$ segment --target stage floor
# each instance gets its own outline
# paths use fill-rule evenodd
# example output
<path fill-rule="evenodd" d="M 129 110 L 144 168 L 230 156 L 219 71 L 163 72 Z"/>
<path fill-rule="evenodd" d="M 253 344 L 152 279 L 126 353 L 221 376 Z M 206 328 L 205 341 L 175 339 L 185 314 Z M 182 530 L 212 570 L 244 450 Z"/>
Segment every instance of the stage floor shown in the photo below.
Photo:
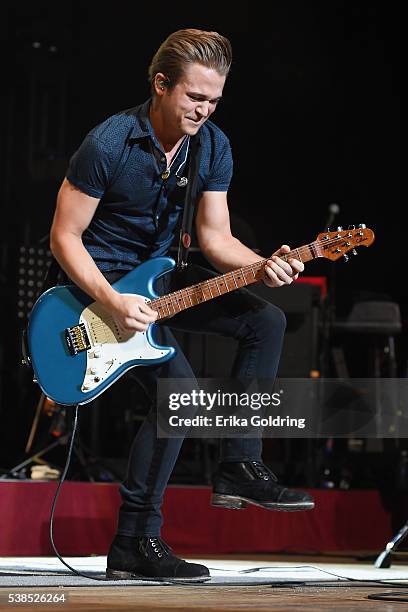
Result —
<path fill-rule="evenodd" d="M 370 563 L 356 562 L 349 558 L 332 558 L 329 563 L 324 557 L 307 557 L 269 556 L 261 555 L 256 558 L 235 559 L 231 558 L 193 558 L 211 568 L 211 581 L 199 584 L 163 584 L 144 581 L 97 582 L 70 574 L 65 566 L 55 557 L 4 557 L 0 559 L 0 610 L 8 609 L 9 595 L 64 595 L 65 602 L 35 606 L 35 609 L 104 610 L 200 610 L 211 611 L 238 610 L 242 611 L 267 610 L 285 611 L 314 610 L 373 610 L 374 605 L 379 610 L 401 610 L 401 603 L 382 603 L 368 599 L 366 595 L 387 592 L 398 594 L 404 587 L 394 587 L 379 581 L 405 583 L 408 592 L 408 565 L 395 564 L 389 569 L 377 569 Z M 107 557 L 66 557 L 66 561 L 76 569 L 94 576 L 103 576 Z"/>

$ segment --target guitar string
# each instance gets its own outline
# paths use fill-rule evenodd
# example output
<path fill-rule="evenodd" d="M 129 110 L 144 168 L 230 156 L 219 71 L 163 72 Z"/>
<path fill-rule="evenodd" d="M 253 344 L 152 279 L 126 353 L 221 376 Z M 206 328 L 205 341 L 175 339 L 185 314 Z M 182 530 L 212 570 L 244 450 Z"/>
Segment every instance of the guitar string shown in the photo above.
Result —
<path fill-rule="evenodd" d="M 246 282 L 242 285 L 238 285 L 233 275 L 229 273 L 224 277 L 226 280 L 225 284 L 218 281 L 204 281 L 198 285 L 182 289 L 154 299 L 154 300 L 145 303 L 153 308 L 158 304 L 160 310 L 163 309 L 161 314 L 167 315 L 165 312 L 166 307 L 169 312 L 168 314 L 175 314 L 185 309 L 225 294 L 237 289 L 246 287 L 253 282 Z M 226 287 L 227 291 L 223 292 L 220 288 L 220 284 Z M 206 288 L 211 293 L 208 298 L 204 292 Z M 212 289 L 217 289 L 218 293 L 212 294 Z M 254 282 L 261 279 L 254 278 Z M 236 286 L 228 286 L 233 283 Z"/>
<path fill-rule="evenodd" d="M 219 289 L 219 279 L 223 277 L 229 281 L 233 281 L 235 285 L 235 289 L 239 288 L 236 282 L 236 277 L 239 279 L 241 275 L 244 276 L 246 272 L 254 273 L 253 267 L 260 269 L 264 263 L 268 258 L 264 259 L 234 271 L 228 272 L 214 279 L 209 279 L 195 286 L 187 287 L 160 297 L 146 303 L 152 305 L 160 301 L 168 300 L 167 306 L 177 306 L 182 300 L 175 296 L 182 293 L 188 297 L 197 297 L 197 290 L 201 288 L 210 290 L 214 288 Z M 320 245 L 329 246 L 337 244 L 339 240 L 347 238 L 347 236 L 329 240 L 314 241 L 314 242 L 295 249 L 286 254 L 284 258 L 290 258 L 296 251 L 299 257 L 301 252 L 312 252 L 313 258 L 315 258 L 312 247 L 316 245 Z M 183 307 L 187 308 L 195 304 L 191 304 Z M 218 291 L 218 296 L 223 294 Z M 231 290 L 227 286 L 228 292 Z M 204 295 L 204 301 L 207 301 Z M 239 271 L 240 275 L 237 275 Z"/>
<path fill-rule="evenodd" d="M 246 283 L 240 287 L 236 282 L 243 276 L 246 282 L 245 273 L 253 274 L 256 280 L 254 268 L 258 272 L 269 258 L 264 259 L 239 269 L 228 272 L 213 279 L 209 279 L 198 284 L 181 289 L 147 302 L 148 305 L 153 306 L 162 301 L 170 312 L 169 305 L 174 310 L 174 314 L 188 308 L 208 300 L 203 293 L 206 288 L 210 291 L 211 299 L 225 294 L 221 292 L 220 284 L 225 285 L 227 289 L 226 294 L 231 291 L 227 283 L 232 280 L 236 287 L 231 290 L 240 288 L 252 283 Z M 297 254 L 297 258 L 301 258 L 301 253 L 310 253 L 314 259 L 319 256 L 315 254 L 313 246 L 319 248 L 320 245 L 329 246 L 335 245 L 341 240 L 349 238 L 351 236 L 340 236 L 340 237 L 327 240 L 315 241 L 292 250 L 281 258 L 287 261 L 290 257 Z M 106 323 L 101 320 L 93 323 L 93 325 L 105 327 Z M 218 291 L 218 295 L 213 296 L 211 291 L 215 287 Z M 191 303 L 186 305 L 184 296 L 188 297 Z M 220 282 L 219 278 L 224 278 L 226 283 Z M 192 299 L 196 299 L 201 296 L 195 304 Z M 180 302 L 184 302 L 181 308 Z M 176 309 L 177 305 L 179 307 L 178 311 Z M 164 310 L 163 312 L 158 314 L 164 314 Z"/>
<path fill-rule="evenodd" d="M 226 294 L 231 291 L 227 283 L 231 280 L 235 285 L 232 290 L 240 288 L 237 282 L 242 276 L 245 281 L 243 287 L 251 283 L 246 282 L 245 273 L 253 274 L 255 279 L 255 269 L 260 270 L 268 258 L 264 259 L 239 269 L 228 272 L 215 278 L 203 281 L 197 285 L 184 288 L 147 302 L 148 305 L 153 306 L 163 301 L 170 313 L 170 306 L 174 310 L 173 314 L 208 300 L 204 293 L 205 288 L 209 290 L 211 297 L 210 299 L 223 295 L 221 291 L 220 284 L 225 285 L 227 289 Z M 301 253 L 308 253 L 312 255 L 312 258 L 316 258 L 313 247 L 319 248 L 320 245 L 329 246 L 335 245 L 341 240 L 351 238 L 348 236 L 342 236 L 338 238 L 316 241 L 294 249 L 282 257 L 285 261 L 295 254 L 301 260 Z M 218 289 L 218 295 L 212 296 L 212 289 Z M 184 297 L 185 296 L 192 302 L 186 305 Z M 101 320 L 93 323 L 99 326 L 103 323 Z M 191 298 L 198 299 L 200 295 L 201 297 L 195 304 Z M 226 282 L 221 282 L 219 278 L 224 278 Z M 180 302 L 183 303 L 181 308 Z M 160 314 L 164 314 L 163 310 Z"/>

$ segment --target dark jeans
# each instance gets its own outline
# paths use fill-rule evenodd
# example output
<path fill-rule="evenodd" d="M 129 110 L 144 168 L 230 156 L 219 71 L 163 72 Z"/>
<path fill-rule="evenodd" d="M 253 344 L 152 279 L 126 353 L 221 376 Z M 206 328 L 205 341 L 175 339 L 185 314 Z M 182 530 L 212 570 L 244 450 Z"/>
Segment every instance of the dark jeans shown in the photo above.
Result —
<path fill-rule="evenodd" d="M 174 358 L 160 366 L 138 368 L 133 370 L 152 400 L 152 408 L 137 433 L 130 452 L 127 476 L 120 489 L 123 503 L 120 510 L 117 534 L 131 536 L 159 536 L 162 523 L 161 506 L 165 489 L 178 456 L 183 438 L 157 438 L 156 432 L 157 420 L 155 395 L 157 378 L 195 378 L 193 371 L 171 332 L 170 328 L 198 333 L 220 334 L 238 341 L 238 350 L 232 367 L 231 378 L 255 377 L 274 380 L 277 371 L 286 323 L 285 315 L 280 309 L 246 290 L 240 289 L 185 311 L 166 321 L 166 325 L 157 325 L 157 341 L 161 344 L 174 346 L 178 352 Z M 248 461 L 261 459 L 262 443 L 261 438 L 222 438 L 220 445 L 220 461 Z M 169 276 L 159 280 L 156 290 L 161 294 L 208 278 L 213 273 L 198 266 L 189 266 L 181 282 L 178 278 L 176 287 L 174 278 Z M 113 282 L 118 277 L 107 273 L 108 281 Z"/>

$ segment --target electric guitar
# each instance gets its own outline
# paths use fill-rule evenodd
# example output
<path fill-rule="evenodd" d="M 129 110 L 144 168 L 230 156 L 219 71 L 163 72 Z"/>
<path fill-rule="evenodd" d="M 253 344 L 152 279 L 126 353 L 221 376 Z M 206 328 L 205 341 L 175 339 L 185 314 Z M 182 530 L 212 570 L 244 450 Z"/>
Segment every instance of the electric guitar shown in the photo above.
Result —
<path fill-rule="evenodd" d="M 58 404 L 67 405 L 85 404 L 96 398 L 128 370 L 136 366 L 159 364 L 172 358 L 176 351 L 173 347 L 157 345 L 154 338 L 155 323 L 150 325 L 146 332 L 124 332 L 119 329 L 112 317 L 103 307 L 74 285 L 53 287 L 41 295 L 36 302 L 30 316 L 28 328 L 28 343 L 31 363 L 34 371 L 34 378 L 45 395 Z M 113 287 L 120 293 L 141 296 L 150 307 L 158 312 L 157 321 L 163 320 L 184 310 L 262 280 L 266 259 L 160 297 L 154 292 L 155 280 L 174 269 L 175 261 L 168 257 L 159 257 L 145 262 L 114 283 Z M 374 240 L 374 232 L 363 225 L 344 231 L 320 233 L 315 241 L 295 249 L 281 257 L 286 260 L 293 257 L 305 263 L 320 256 L 334 261 L 361 246 L 370 246 Z"/>

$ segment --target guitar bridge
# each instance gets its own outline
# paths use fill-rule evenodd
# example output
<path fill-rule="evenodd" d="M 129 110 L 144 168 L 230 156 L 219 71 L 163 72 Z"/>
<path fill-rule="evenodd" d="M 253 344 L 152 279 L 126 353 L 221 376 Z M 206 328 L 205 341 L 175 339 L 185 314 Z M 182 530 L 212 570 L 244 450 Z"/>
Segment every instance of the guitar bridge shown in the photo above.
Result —
<path fill-rule="evenodd" d="M 88 334 L 84 323 L 79 323 L 81 324 L 65 329 L 65 339 L 68 349 L 69 353 L 74 356 L 81 352 L 88 350 L 91 346 Z"/>

